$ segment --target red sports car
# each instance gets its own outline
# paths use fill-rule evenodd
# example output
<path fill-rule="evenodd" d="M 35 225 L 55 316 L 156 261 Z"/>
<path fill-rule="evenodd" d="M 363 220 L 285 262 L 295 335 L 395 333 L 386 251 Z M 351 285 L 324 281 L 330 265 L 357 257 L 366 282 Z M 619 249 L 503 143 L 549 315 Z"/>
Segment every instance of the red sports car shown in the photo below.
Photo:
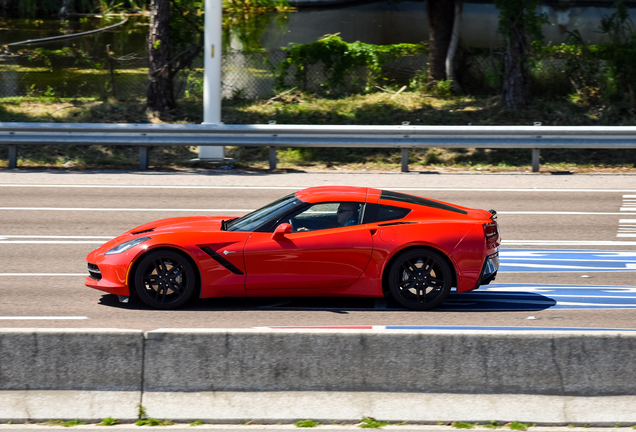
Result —
<path fill-rule="evenodd" d="M 431 309 L 441 304 L 454 286 L 458 292 L 470 291 L 493 280 L 498 272 L 500 236 L 495 212 L 468 208 L 403 193 L 360 187 L 316 187 L 302 190 L 284 197 L 242 217 L 195 216 L 166 219 L 142 225 L 106 243 L 87 256 L 89 276 L 86 280 L 87 286 L 115 294 L 123 301 L 135 294 L 152 308 L 169 309 L 180 307 L 195 294 L 202 298 L 219 297 L 268 297 L 313 296 L 380 297 L 391 294 L 403 307 L 418 310 Z"/>

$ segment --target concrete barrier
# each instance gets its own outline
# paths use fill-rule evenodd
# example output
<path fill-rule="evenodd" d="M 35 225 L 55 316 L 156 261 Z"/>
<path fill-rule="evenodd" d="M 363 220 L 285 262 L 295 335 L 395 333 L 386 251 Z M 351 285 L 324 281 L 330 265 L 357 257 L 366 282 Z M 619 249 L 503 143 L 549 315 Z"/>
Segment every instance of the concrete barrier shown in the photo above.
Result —
<path fill-rule="evenodd" d="M 93 419 L 111 416 L 117 418 L 134 420 L 137 416 L 142 388 L 143 332 L 130 330 L 74 329 L 3 329 L 0 333 L 0 419 L 4 421 L 45 420 L 55 418 L 76 418 Z"/>
<path fill-rule="evenodd" d="M 313 331 L 168 329 L 148 332 L 122 331 L 80 331 L 40 330 L 0 332 L 0 420 L 67 418 L 98 419 L 109 416 L 125 420 L 135 418 L 139 400 L 149 416 L 183 421 L 197 419 L 215 422 L 261 421 L 266 422 L 291 421 L 303 418 L 356 421 L 365 416 L 394 421 L 424 422 L 449 421 L 519 421 L 550 424 L 584 423 L 602 425 L 636 422 L 636 334 L 629 332 L 518 332 L 349 330 Z M 45 394 L 53 403 L 58 392 L 73 392 L 63 398 L 89 396 L 87 403 L 75 402 L 63 411 L 46 411 L 47 416 L 35 409 L 33 400 L 21 402 L 21 394 L 40 397 Z M 120 401 L 103 402 L 117 394 L 127 395 Z"/>

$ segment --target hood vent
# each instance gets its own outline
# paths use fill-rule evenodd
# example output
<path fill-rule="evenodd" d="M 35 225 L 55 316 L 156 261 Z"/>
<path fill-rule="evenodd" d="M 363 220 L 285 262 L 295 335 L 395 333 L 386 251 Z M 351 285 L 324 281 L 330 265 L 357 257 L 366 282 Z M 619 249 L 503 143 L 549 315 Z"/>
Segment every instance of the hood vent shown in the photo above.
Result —
<path fill-rule="evenodd" d="M 131 233 L 131 235 L 136 235 L 146 233 L 153 232 L 154 230 L 154 228 L 152 228 L 148 229 L 134 232 Z"/>

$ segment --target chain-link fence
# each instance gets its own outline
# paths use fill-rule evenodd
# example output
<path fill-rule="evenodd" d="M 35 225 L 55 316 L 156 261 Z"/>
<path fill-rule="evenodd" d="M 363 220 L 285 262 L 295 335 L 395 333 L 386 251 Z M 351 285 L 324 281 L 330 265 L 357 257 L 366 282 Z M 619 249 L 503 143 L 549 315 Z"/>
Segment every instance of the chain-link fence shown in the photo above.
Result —
<path fill-rule="evenodd" d="M 127 99 L 145 97 L 146 93 L 148 68 L 147 59 L 140 56 L 109 57 L 104 58 L 63 56 L 54 57 L 4 54 L 0 56 L 0 97 L 35 95 L 45 95 L 61 97 L 86 97 Z M 383 66 L 383 81 L 377 83 L 370 80 L 368 70 L 361 67 L 350 72 L 345 83 L 331 89 L 325 89 L 326 72 L 321 64 L 310 65 L 303 71 L 301 83 L 297 82 L 294 77 L 295 70 L 291 69 L 284 80 L 286 86 L 319 94 L 345 94 L 362 92 L 376 85 L 410 85 L 417 79 L 424 80 L 427 66 L 427 54 L 402 57 Z M 223 55 L 222 95 L 224 99 L 241 98 L 268 98 L 276 95 L 275 82 L 278 63 L 286 58 L 286 53 L 282 49 L 256 53 L 228 52 Z M 488 55 L 459 55 L 457 78 L 464 91 L 470 94 L 498 94 L 500 90 L 502 70 L 500 57 L 496 53 Z M 530 90 L 534 94 L 565 94 L 574 92 L 572 85 L 563 73 L 564 60 L 550 58 L 535 61 L 532 66 Z M 200 97 L 203 91 L 203 60 L 199 59 L 192 68 L 179 74 L 174 84 L 177 98 Z"/>

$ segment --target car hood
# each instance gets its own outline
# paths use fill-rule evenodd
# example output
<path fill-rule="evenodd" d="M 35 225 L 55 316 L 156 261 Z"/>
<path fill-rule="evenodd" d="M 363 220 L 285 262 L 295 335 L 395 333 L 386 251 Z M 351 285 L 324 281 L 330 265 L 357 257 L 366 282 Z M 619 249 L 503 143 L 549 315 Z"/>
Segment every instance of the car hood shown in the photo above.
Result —
<path fill-rule="evenodd" d="M 144 224 L 126 232 L 121 236 L 126 236 L 151 233 L 193 232 L 212 232 L 220 230 L 222 220 L 226 220 L 236 218 L 232 216 L 193 216 L 189 217 L 181 217 L 164 219 L 151 222 Z"/>
<path fill-rule="evenodd" d="M 221 224 L 222 220 L 235 218 L 232 216 L 227 216 L 223 217 L 215 216 L 194 216 L 190 217 L 184 217 L 172 218 L 155 221 L 139 226 L 120 235 L 105 243 L 90 253 L 87 258 L 91 262 L 95 261 L 95 256 L 102 254 L 120 244 L 138 237 L 175 233 L 186 233 L 195 232 L 199 233 L 206 232 L 220 232 Z"/>

